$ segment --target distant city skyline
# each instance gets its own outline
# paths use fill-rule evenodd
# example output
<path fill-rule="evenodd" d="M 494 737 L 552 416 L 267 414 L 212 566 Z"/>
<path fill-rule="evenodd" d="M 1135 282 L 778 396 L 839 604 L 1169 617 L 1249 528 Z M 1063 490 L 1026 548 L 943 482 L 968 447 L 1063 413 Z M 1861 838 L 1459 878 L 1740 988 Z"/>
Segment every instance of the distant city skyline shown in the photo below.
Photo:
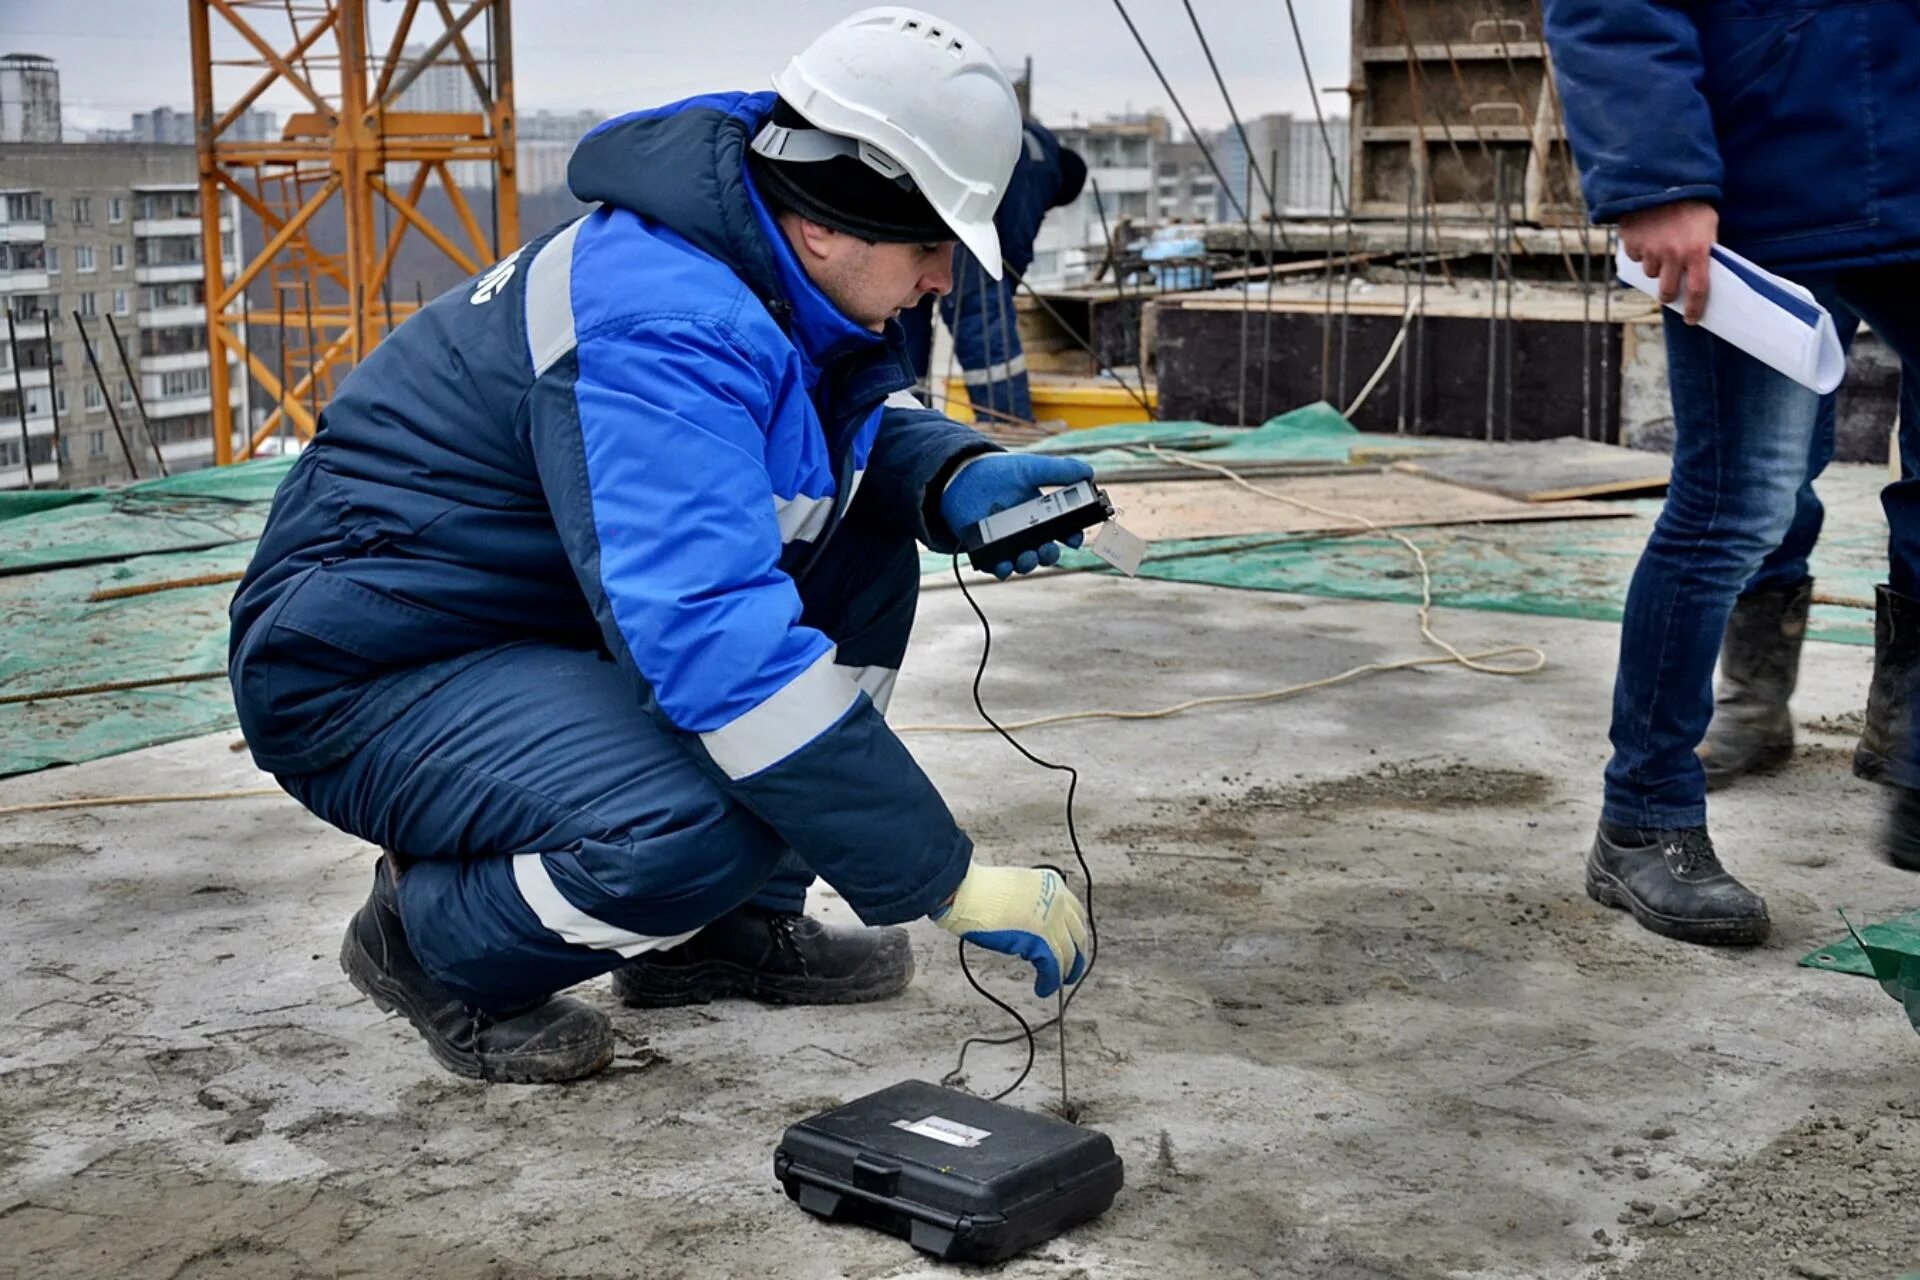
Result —
<path fill-rule="evenodd" d="M 711 89 L 765 87 L 771 71 L 835 18 L 862 6 L 855 0 L 715 0 L 711 3 L 649 7 L 642 51 L 608 34 L 635 27 L 631 0 L 539 0 L 522 0 L 515 12 L 516 101 L 521 112 L 596 110 L 610 114 Z M 0 0 L 0 54 L 23 51 L 53 58 L 60 65 L 64 120 L 73 131 L 126 130 L 133 114 L 158 108 L 191 109 L 192 80 L 185 4 L 140 0 Z M 1030 56 L 1035 64 L 1034 114 L 1056 124 L 1158 108 L 1180 121 L 1110 0 L 1060 0 L 1038 7 L 1025 0 L 969 0 L 944 11 L 993 47 L 1011 72 Z M 1194 0 L 1242 119 L 1276 111 L 1309 118 L 1314 110 L 1283 9 L 1263 0 Z M 1136 0 L 1128 9 L 1197 125 L 1208 133 L 1228 125 L 1227 112 L 1182 6 Z M 1349 6 L 1329 0 L 1297 0 L 1323 111 L 1347 115 L 1346 95 L 1326 92 L 1347 83 Z M 257 105 L 283 115 L 303 108 L 297 93 L 267 93 Z M 372 6 L 376 38 L 397 20 L 397 3 Z M 434 30 L 430 17 L 416 29 Z"/>

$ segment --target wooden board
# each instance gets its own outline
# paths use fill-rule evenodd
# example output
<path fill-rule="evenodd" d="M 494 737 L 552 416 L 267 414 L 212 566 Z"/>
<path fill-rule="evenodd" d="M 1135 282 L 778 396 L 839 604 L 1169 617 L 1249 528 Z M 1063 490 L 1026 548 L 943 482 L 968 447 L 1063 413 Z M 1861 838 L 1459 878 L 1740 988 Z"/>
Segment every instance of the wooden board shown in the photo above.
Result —
<path fill-rule="evenodd" d="M 1393 464 L 1395 470 L 1531 503 L 1656 492 L 1665 488 L 1670 474 L 1669 457 L 1568 436 L 1546 440 L 1486 445 Z"/>
<path fill-rule="evenodd" d="M 1595 517 L 1624 514 L 1622 509 L 1595 503 L 1544 504 L 1530 503 L 1396 472 L 1256 481 L 1260 486 L 1340 515 L 1322 515 L 1255 494 L 1224 478 L 1202 482 L 1127 482 L 1105 486 L 1123 526 L 1148 541 L 1268 533 L 1350 532 L 1356 529 L 1354 515 L 1390 527 Z"/>

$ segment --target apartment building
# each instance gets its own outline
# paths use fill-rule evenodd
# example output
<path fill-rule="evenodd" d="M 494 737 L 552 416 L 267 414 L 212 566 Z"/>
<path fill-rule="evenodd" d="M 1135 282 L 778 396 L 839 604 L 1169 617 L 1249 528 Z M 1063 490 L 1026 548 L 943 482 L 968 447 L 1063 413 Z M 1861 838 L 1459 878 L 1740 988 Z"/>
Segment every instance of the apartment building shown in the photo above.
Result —
<path fill-rule="evenodd" d="M 211 393 L 201 214 L 192 148 L 118 143 L 0 145 L 0 306 L 12 320 L 13 344 L 0 332 L 0 488 L 25 486 L 30 458 L 35 487 L 78 487 L 158 474 L 155 446 L 172 472 L 202 467 L 212 462 Z M 240 269 L 239 221 L 230 198 L 218 210 L 225 273 L 230 277 Z M 247 380 L 236 362 L 229 365 L 236 420 L 247 421 Z"/>

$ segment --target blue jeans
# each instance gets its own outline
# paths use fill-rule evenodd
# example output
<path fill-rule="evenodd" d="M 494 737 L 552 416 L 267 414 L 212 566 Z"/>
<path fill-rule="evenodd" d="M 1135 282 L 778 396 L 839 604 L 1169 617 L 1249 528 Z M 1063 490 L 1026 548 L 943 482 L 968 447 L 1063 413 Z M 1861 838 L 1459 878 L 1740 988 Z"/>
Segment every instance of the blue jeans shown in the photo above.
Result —
<path fill-rule="evenodd" d="M 1614 752 L 1606 769 L 1603 820 L 1635 828 L 1660 829 L 1705 825 L 1705 777 L 1695 752 L 1712 717 L 1712 673 L 1734 601 L 1746 591 L 1794 584 L 1808 576 L 1808 561 L 1824 516 L 1812 484 L 1834 452 L 1834 404 L 1667 311 L 1664 317 L 1676 437 L 1669 495 L 1628 588 L 1610 734 Z M 1890 527 L 1889 581 L 1895 590 L 1920 596 L 1920 351 L 1920 264 L 1799 278 L 1831 312 L 1846 344 L 1864 318 L 1902 359 L 1900 433 L 1903 479 L 1888 486 L 1881 496 Z"/>
<path fill-rule="evenodd" d="M 531 640 L 499 647 L 418 701 L 356 754 L 330 770 L 278 779 L 297 800 L 334 826 L 410 858 L 397 893 L 409 943 L 433 977 L 477 1006 L 500 1008 L 535 999 L 608 971 L 657 940 L 692 932 L 746 902 L 775 912 L 800 912 L 813 874 L 757 816 L 736 802 L 680 738 L 643 710 L 630 677 L 603 653 Z M 906 650 L 917 599 L 919 569 L 916 545 L 858 502 L 799 582 L 804 622 L 834 638 L 842 665 L 897 670 Z M 529 882 L 559 894 L 576 919 L 575 941 L 546 926 L 526 899 Z M 536 856 L 546 874 L 530 882 L 515 871 L 516 858 Z"/>

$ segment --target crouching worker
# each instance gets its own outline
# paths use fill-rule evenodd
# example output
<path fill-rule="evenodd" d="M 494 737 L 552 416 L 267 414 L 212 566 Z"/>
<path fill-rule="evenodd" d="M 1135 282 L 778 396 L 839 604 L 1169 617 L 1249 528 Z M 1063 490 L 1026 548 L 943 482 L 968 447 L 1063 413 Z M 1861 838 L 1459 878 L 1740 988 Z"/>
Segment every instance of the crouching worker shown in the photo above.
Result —
<path fill-rule="evenodd" d="M 380 1007 L 404 1013 L 447 1069 L 477 1079 L 537 1082 L 583 1077 L 610 1061 L 614 1038 L 600 1010 L 555 992 L 609 971 L 624 1003 L 652 1008 L 736 996 L 778 1003 L 864 1002 L 900 992 L 913 972 L 902 923 L 918 917 L 1033 964 L 1041 995 L 1080 978 L 1086 941 L 1079 903 L 1051 871 L 983 866 L 938 793 L 882 718 L 915 614 L 918 541 L 940 552 L 988 513 L 1089 475 L 1080 463 L 1011 455 L 898 394 L 909 381 L 893 316 L 950 285 L 955 240 L 998 269 L 993 215 L 1022 142 L 1015 95 L 988 51 L 942 19 L 888 7 L 846 18 L 775 76 L 776 93 L 710 95 L 612 120 L 581 142 L 570 185 L 596 210 L 522 248 L 404 323 L 346 379 L 284 485 L 233 608 L 230 676 L 254 758 L 317 816 L 387 850 L 341 948 L 347 976 Z M 827 928 L 801 913 L 814 874 L 836 887 L 868 928 Z M 1028 571 L 1059 556 L 1051 546 L 1000 569 Z"/>

